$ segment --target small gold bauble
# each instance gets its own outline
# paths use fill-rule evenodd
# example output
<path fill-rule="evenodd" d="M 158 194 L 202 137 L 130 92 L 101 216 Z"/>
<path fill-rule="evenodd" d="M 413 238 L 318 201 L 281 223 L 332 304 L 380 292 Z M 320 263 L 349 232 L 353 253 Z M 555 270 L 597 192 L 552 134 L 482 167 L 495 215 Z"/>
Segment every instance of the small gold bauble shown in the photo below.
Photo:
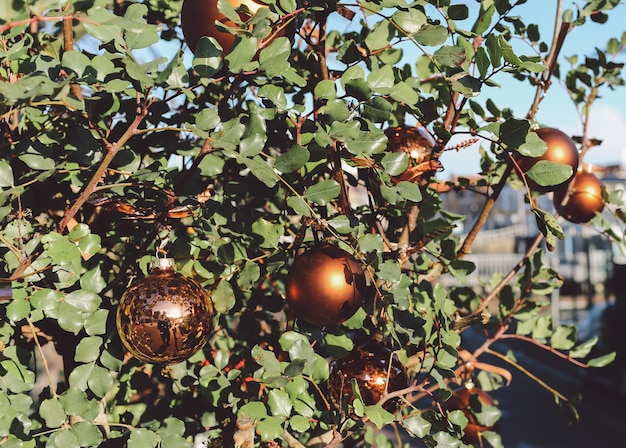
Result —
<path fill-rule="evenodd" d="M 150 275 L 132 284 L 123 295 L 119 305 L 116 322 L 119 335 L 124 345 L 132 355 L 142 361 L 155 364 L 172 364 L 180 362 L 192 356 L 206 344 L 213 327 L 214 308 L 207 290 L 195 281 L 175 271 L 173 259 L 156 259 L 153 264 Z"/>

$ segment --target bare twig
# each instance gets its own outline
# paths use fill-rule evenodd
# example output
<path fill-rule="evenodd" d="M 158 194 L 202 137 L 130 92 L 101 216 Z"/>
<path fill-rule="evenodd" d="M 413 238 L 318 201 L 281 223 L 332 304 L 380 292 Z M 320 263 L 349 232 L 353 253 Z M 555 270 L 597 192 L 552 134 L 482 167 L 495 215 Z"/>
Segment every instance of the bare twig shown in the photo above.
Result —
<path fill-rule="evenodd" d="M 49 385 L 52 398 L 57 398 L 58 396 L 56 389 L 56 385 L 53 382 L 49 367 L 48 362 L 38 338 L 37 329 L 32 322 L 30 318 L 27 315 L 26 319 L 29 327 L 33 335 L 33 339 L 37 348 L 42 361 L 42 365 L 44 369 Z"/>
<path fill-rule="evenodd" d="M 65 213 L 59 225 L 59 231 L 63 232 L 66 228 L 68 224 L 78 212 L 105 176 L 108 167 L 124 144 L 133 136 L 148 113 L 152 101 L 145 99 L 143 105 L 138 106 L 137 114 L 122 136 L 120 137 L 118 141 L 112 144 L 105 140 L 105 143 L 107 151 L 89 182 L 83 189 L 79 197 Z"/>

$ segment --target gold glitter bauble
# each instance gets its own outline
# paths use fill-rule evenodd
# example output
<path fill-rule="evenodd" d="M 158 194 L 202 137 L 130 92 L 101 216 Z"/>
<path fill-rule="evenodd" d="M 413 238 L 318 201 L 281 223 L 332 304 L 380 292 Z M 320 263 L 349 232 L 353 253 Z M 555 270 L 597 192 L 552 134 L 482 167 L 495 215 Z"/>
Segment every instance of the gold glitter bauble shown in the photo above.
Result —
<path fill-rule="evenodd" d="M 123 295 L 119 305 L 116 322 L 119 335 L 124 345 L 132 355 L 142 361 L 155 364 L 172 364 L 180 362 L 192 356 L 206 344 L 213 327 L 214 308 L 207 290 L 195 281 L 175 271 L 173 259 L 156 259 L 149 275 L 131 285 Z"/>

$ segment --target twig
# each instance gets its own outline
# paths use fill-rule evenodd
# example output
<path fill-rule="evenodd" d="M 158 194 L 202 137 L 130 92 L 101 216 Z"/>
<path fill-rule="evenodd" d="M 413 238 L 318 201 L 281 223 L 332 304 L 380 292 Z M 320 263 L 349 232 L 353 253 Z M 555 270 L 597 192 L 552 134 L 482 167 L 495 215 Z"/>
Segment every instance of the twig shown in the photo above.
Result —
<path fill-rule="evenodd" d="M 559 398 L 565 402 L 569 401 L 566 397 L 556 390 L 550 386 L 538 377 L 519 364 L 504 355 L 490 349 L 487 349 L 485 352 L 496 357 L 504 361 L 513 366 L 519 370 L 533 380 Z"/>
<path fill-rule="evenodd" d="M 555 16 L 555 29 L 553 37 L 553 41 L 549 53 L 546 58 L 546 65 L 547 67 L 537 88 L 534 100 L 527 115 L 527 119 L 533 119 L 538 110 L 540 102 L 544 98 L 547 91 L 550 86 L 550 81 L 556 65 L 557 60 L 565 38 L 570 29 L 570 23 L 565 22 L 561 23 L 560 18 L 562 7 L 562 0 L 558 0 Z"/>
<path fill-rule="evenodd" d="M 65 213 L 59 225 L 59 232 L 63 232 L 66 228 L 68 224 L 78 212 L 105 176 L 109 165 L 115 157 L 122 146 L 134 135 L 142 121 L 147 116 L 151 102 L 147 98 L 142 106 L 138 107 L 137 115 L 117 142 L 111 144 L 105 141 L 107 147 L 107 151 L 91 179 L 87 185 L 83 189 L 79 197 Z"/>
<path fill-rule="evenodd" d="M 545 344 L 539 342 L 529 337 L 516 334 L 503 334 L 499 339 L 515 339 L 531 343 L 538 347 L 551 353 L 577 366 L 586 369 L 590 367 L 588 365 L 573 358 L 557 350 L 552 347 Z"/>
<path fill-rule="evenodd" d="M 33 338 L 41 358 L 43 367 L 48 380 L 49 385 L 52 398 L 57 398 L 58 396 L 54 382 L 53 382 L 48 363 L 43 351 L 37 335 L 37 330 L 30 318 L 27 315 L 26 320 L 33 335 Z"/>
<path fill-rule="evenodd" d="M 472 315 L 480 314 L 497 295 L 512 279 L 524 266 L 526 262 L 534 253 L 543 239 L 543 234 L 540 233 L 529 248 L 524 256 L 509 272 L 489 294 L 484 298 L 482 300 L 480 304 L 472 313 Z"/>

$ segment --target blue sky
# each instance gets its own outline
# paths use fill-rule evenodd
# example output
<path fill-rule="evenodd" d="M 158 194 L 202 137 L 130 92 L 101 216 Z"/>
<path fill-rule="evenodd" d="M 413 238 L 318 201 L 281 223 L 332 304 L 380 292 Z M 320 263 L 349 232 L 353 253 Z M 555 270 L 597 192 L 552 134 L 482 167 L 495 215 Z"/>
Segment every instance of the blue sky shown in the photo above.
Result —
<path fill-rule="evenodd" d="M 603 140 L 602 144 L 590 150 L 586 155 L 584 161 L 595 165 L 601 165 L 626 163 L 626 142 L 623 135 L 626 130 L 626 86 L 613 90 L 603 89 L 591 109 L 588 137 Z M 596 48 L 604 49 L 608 40 L 612 37 L 620 39 L 626 28 L 626 5 L 622 4 L 609 13 L 609 21 L 602 26 L 588 20 L 584 26 L 575 28 L 568 35 L 562 48 L 560 61 L 565 72 L 570 66 L 563 58 L 575 55 L 581 60 L 587 55 L 594 56 Z M 546 95 L 535 118 L 544 125 L 558 128 L 571 135 L 582 135 L 582 122 L 566 90 L 556 78 Z M 508 103 L 518 117 L 525 117 L 534 97 L 534 87 L 516 81 L 506 82 L 499 80 L 503 83 L 501 89 L 489 88 L 484 91 L 484 95 L 492 95 L 498 99 L 497 104 Z M 542 38 L 549 42 L 554 25 L 556 1 L 531 0 L 526 4 L 520 7 L 517 14 L 526 18 L 525 22 L 536 22 L 539 26 Z M 464 152 L 450 152 L 441 159 L 446 169 L 444 177 L 476 173 L 478 169 L 477 149 L 470 148 Z M 564 1 L 564 8 L 572 8 L 572 1 Z M 626 63 L 626 55 L 622 52 L 618 60 Z"/>

